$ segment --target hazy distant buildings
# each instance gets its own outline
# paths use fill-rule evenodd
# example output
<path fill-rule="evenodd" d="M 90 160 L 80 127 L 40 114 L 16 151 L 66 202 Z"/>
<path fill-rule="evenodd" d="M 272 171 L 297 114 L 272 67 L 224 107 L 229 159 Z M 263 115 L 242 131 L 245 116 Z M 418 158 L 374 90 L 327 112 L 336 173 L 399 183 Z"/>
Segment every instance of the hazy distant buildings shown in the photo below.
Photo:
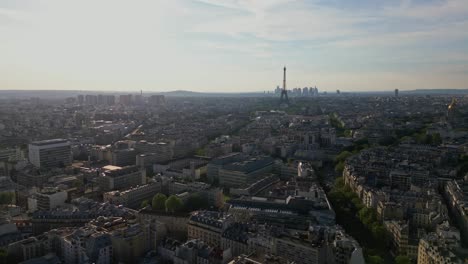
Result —
<path fill-rule="evenodd" d="M 115 104 L 115 96 L 113 95 L 98 95 L 98 104 L 101 106 L 111 106 Z"/>
<path fill-rule="evenodd" d="M 82 105 L 84 102 L 84 96 L 83 95 L 79 95 L 77 96 L 78 100 L 78 104 Z"/>
<path fill-rule="evenodd" d="M 96 95 L 86 95 L 85 98 L 85 104 L 88 105 L 97 105 L 98 103 L 98 96 Z"/>
<path fill-rule="evenodd" d="M 318 96 L 318 91 L 317 87 L 306 87 L 302 88 L 293 88 L 289 90 L 288 89 L 288 94 L 293 97 L 314 97 Z M 274 94 L 276 95 L 280 95 L 282 92 L 282 88 L 281 90 L 280 86 L 277 86 L 275 90 L 274 88 Z"/>
<path fill-rule="evenodd" d="M 154 106 L 163 105 L 165 104 L 165 96 L 163 95 L 151 95 L 148 100 L 148 102 L 149 104 Z"/>
<path fill-rule="evenodd" d="M 123 105 L 129 105 L 131 104 L 132 96 L 133 95 L 129 94 L 127 95 L 120 95 L 119 99 L 119 103 Z"/>
<path fill-rule="evenodd" d="M 64 139 L 51 139 L 53 140 L 48 140 L 32 142 L 29 146 L 29 161 L 35 166 L 39 168 L 44 168 L 63 167 L 71 164 L 72 160 L 72 156 L 70 143 Z"/>

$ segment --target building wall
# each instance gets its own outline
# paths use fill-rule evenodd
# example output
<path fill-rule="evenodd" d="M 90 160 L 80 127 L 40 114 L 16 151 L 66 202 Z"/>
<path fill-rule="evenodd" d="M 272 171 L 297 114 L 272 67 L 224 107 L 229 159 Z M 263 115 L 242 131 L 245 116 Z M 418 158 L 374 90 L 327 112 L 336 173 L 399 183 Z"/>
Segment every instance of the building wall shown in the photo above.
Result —
<path fill-rule="evenodd" d="M 103 199 L 114 204 L 121 204 L 127 207 L 134 208 L 138 208 L 145 199 L 151 201 L 152 197 L 156 194 L 162 192 L 162 188 L 161 183 L 151 183 L 145 185 L 119 192 L 114 191 L 105 193 L 103 195 Z"/>
<path fill-rule="evenodd" d="M 66 142 L 55 143 L 47 144 L 43 145 L 29 144 L 29 160 L 34 166 L 38 167 L 49 168 L 65 166 L 70 165 L 72 161 L 72 156 L 70 143 L 66 141 Z"/>
<path fill-rule="evenodd" d="M 287 238 L 286 239 L 280 238 L 275 239 L 275 251 L 276 255 L 277 255 L 295 263 L 300 264 L 322 264 L 324 260 L 321 258 L 324 253 L 322 248 L 317 247 L 313 247 L 292 241 Z"/>
<path fill-rule="evenodd" d="M 249 183 L 252 183 L 256 181 L 260 175 L 270 172 L 273 168 L 273 164 L 269 164 L 268 166 L 263 167 L 251 172 L 246 172 L 224 169 L 219 169 L 219 179 L 220 185 L 228 187 L 236 187 L 243 186 Z"/>
<path fill-rule="evenodd" d="M 221 249 L 226 250 L 230 248 L 233 256 L 238 256 L 242 254 L 247 254 L 251 252 L 249 250 L 250 248 L 248 244 L 249 243 L 244 243 L 227 238 L 226 237 L 222 237 L 221 240 Z"/>
<path fill-rule="evenodd" d="M 200 226 L 188 223 L 187 228 L 188 239 L 199 239 L 210 245 L 215 247 L 219 247 L 221 244 L 221 230 L 213 227 L 204 226 Z"/>
<path fill-rule="evenodd" d="M 141 210 L 138 215 L 139 219 L 142 220 L 157 221 L 165 225 L 168 236 L 176 238 L 180 240 L 185 240 L 187 236 L 187 231 L 188 215 L 183 214 L 179 216 L 177 215 L 171 215 L 163 213 L 154 212 L 151 210 Z"/>

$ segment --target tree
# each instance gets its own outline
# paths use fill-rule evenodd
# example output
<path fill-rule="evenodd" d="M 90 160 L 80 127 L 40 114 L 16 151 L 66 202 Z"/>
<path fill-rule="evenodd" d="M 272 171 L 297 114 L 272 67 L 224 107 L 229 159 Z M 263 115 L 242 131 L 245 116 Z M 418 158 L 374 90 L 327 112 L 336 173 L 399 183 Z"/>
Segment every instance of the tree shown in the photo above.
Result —
<path fill-rule="evenodd" d="M 341 161 L 335 166 L 335 171 L 340 174 L 342 174 L 344 169 L 344 163 L 345 162 Z"/>
<path fill-rule="evenodd" d="M 352 153 L 348 151 L 343 151 L 338 155 L 336 156 L 335 160 L 336 162 L 340 162 L 344 161 L 349 157 L 353 154 Z"/>
<path fill-rule="evenodd" d="M 440 134 L 438 133 L 436 133 L 432 135 L 432 138 L 433 144 L 438 145 L 440 145 L 442 143 L 442 139 Z"/>
<path fill-rule="evenodd" d="M 377 221 L 376 220 L 375 212 L 371 209 L 366 207 L 364 207 L 358 212 L 359 218 L 364 225 L 369 229 L 373 228 L 372 227 L 373 222 Z"/>
<path fill-rule="evenodd" d="M 344 132 L 344 136 L 347 137 L 352 137 L 352 131 L 350 130 L 345 130 Z"/>
<path fill-rule="evenodd" d="M 382 264 L 384 263 L 384 259 L 383 261 L 382 257 L 374 255 L 375 256 L 368 256 L 366 262 L 368 264 Z"/>
<path fill-rule="evenodd" d="M 8 253 L 5 249 L 0 249 L 0 264 L 7 263 L 18 263 L 21 261 L 14 256 L 9 254 Z"/>
<path fill-rule="evenodd" d="M 198 156 L 205 156 L 206 154 L 206 152 L 204 148 L 201 148 L 197 149 L 195 154 Z"/>
<path fill-rule="evenodd" d="M 396 138 L 392 136 L 386 136 L 384 137 L 379 140 L 379 144 L 383 146 L 389 146 L 394 144 L 398 142 L 397 138 Z"/>
<path fill-rule="evenodd" d="M 165 206 L 167 211 L 170 212 L 175 212 L 180 211 L 183 207 L 183 203 L 181 199 L 174 195 L 171 195 L 165 202 Z"/>
<path fill-rule="evenodd" d="M 167 207 L 165 205 L 167 200 L 167 199 L 166 195 L 159 193 L 158 193 L 153 197 L 152 202 L 152 208 L 155 210 L 163 210 Z"/>
<path fill-rule="evenodd" d="M 334 185 L 336 188 L 340 188 L 344 187 L 345 184 L 344 181 L 343 177 L 339 177 L 335 179 Z"/>
<path fill-rule="evenodd" d="M 10 192 L 4 192 L 0 193 L 0 204 L 9 204 L 13 201 L 14 195 L 14 193 Z"/>
<path fill-rule="evenodd" d="M 409 257 L 400 255 L 395 258 L 395 263 L 398 264 L 411 264 L 411 261 Z"/>
<path fill-rule="evenodd" d="M 374 237 L 377 239 L 381 240 L 385 238 L 386 236 L 386 231 L 385 226 L 384 228 L 381 224 L 375 223 L 374 223 L 372 227 L 372 232 Z M 383 242 L 385 242 L 384 240 Z"/>
<path fill-rule="evenodd" d="M 358 140 L 357 140 L 354 142 L 356 146 L 357 145 L 362 145 L 360 146 L 368 145 L 369 143 L 368 139 L 367 138 L 363 138 Z"/>
<path fill-rule="evenodd" d="M 84 184 L 82 180 L 77 180 L 73 182 L 73 186 L 78 190 L 81 190 L 83 188 Z"/>
<path fill-rule="evenodd" d="M 144 202 L 143 200 L 140 207 L 143 208 L 147 207 L 149 205 L 149 201 L 148 200 L 144 200 Z"/>
<path fill-rule="evenodd" d="M 209 207 L 209 203 L 205 196 L 204 197 L 197 193 L 191 195 L 190 196 L 185 203 L 185 209 L 188 211 L 193 211 L 201 209 L 205 209 Z"/>
<path fill-rule="evenodd" d="M 364 207 L 360 199 L 358 198 L 360 197 L 353 197 L 351 200 L 351 201 L 355 206 L 358 210 L 360 210 Z"/>

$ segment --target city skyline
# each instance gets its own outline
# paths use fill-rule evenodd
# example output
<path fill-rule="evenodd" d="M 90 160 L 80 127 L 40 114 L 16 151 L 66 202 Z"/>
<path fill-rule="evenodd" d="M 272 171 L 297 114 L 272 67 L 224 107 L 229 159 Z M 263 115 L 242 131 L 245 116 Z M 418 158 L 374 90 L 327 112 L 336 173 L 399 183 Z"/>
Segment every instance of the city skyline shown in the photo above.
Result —
<path fill-rule="evenodd" d="M 343 1 L 299 1 L 285 0 L 263 1 L 212 1 L 208 0 L 144 1 L 135 4 L 125 1 L 88 1 L 70 2 L 46 0 L 42 1 L 1 1 L 0 6 L 0 90 L 55 90 L 147 91 L 151 92 L 186 90 L 201 92 L 248 92 L 271 91 L 282 82 L 281 70 L 284 64 L 288 69 L 288 88 L 317 86 L 321 91 L 385 91 L 436 88 L 466 89 L 468 66 L 467 47 L 468 3 L 462 0 L 436 1 L 376 1 L 360 0 L 351 4 Z"/>

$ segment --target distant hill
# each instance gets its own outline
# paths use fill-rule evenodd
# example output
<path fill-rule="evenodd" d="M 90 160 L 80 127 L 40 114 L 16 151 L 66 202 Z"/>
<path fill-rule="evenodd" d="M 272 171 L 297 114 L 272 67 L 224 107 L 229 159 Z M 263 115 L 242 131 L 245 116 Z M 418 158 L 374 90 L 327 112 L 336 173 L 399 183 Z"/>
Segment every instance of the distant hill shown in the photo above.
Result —
<path fill-rule="evenodd" d="M 414 94 L 429 95 L 433 95 L 437 94 L 441 95 L 443 94 L 447 95 L 448 94 L 459 95 L 464 94 L 468 94 L 468 89 L 415 89 L 417 90 L 401 91 L 399 92 L 403 93 Z"/>

